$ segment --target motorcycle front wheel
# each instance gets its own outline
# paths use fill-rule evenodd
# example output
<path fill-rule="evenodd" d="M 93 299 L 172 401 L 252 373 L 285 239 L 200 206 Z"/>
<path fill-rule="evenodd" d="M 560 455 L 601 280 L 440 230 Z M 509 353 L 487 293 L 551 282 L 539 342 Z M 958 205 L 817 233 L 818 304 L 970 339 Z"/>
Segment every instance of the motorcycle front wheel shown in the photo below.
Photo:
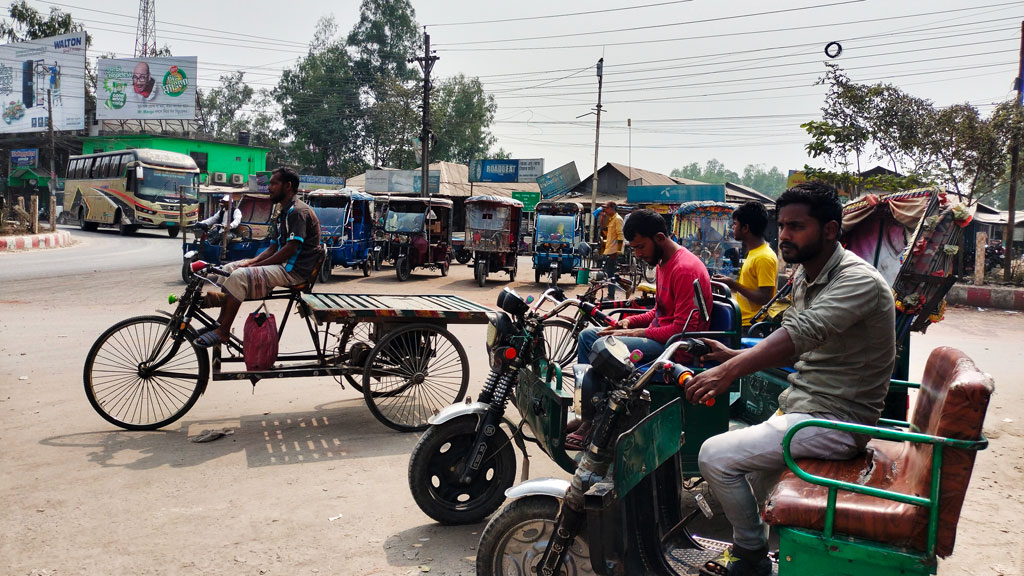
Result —
<path fill-rule="evenodd" d="M 176 341 L 172 336 L 163 337 L 170 319 L 162 316 L 141 316 L 127 319 L 115 324 L 99 337 L 87 355 L 83 376 L 86 395 L 93 408 L 108 422 L 128 430 L 151 430 L 160 428 L 181 418 L 195 403 L 205 388 L 209 374 L 209 358 L 205 350 L 199 349 L 189 340 Z M 152 370 L 144 365 L 151 357 L 164 362 Z"/>
<path fill-rule="evenodd" d="M 555 529 L 555 521 L 559 508 L 559 501 L 549 496 L 530 496 L 512 502 L 489 521 L 481 536 L 478 548 L 476 570 L 478 576 L 534 576 L 541 558 Z M 578 535 L 567 551 L 559 575 L 576 576 L 596 574 L 591 564 L 588 543 Z M 581 526 L 578 534 L 586 534 L 585 526 Z"/>
<path fill-rule="evenodd" d="M 476 523 L 488 516 L 503 503 L 505 490 L 514 484 L 516 470 L 515 452 L 503 430 L 499 428 L 486 440 L 487 455 L 473 481 L 468 484 L 459 483 L 460 477 L 472 458 L 472 449 L 476 436 L 478 417 L 467 415 L 428 428 L 416 445 L 410 458 L 408 476 L 411 493 L 421 510 L 439 523 L 449 525 Z"/>

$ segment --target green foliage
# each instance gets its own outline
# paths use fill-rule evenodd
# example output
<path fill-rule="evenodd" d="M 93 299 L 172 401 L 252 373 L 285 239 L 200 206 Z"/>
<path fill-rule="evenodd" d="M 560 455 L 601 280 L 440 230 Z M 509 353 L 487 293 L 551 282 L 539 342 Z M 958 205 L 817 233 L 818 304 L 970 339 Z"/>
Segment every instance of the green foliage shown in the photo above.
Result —
<path fill-rule="evenodd" d="M 17 0 L 11 4 L 9 12 L 11 21 L 3 20 L 0 24 L 0 37 L 10 43 L 14 43 L 53 36 L 67 34 L 84 30 L 84 25 L 73 20 L 70 13 L 66 13 L 52 5 L 48 16 L 44 16 L 34 8 L 30 6 L 26 0 Z M 87 46 L 91 43 L 87 39 Z"/>
<path fill-rule="evenodd" d="M 763 164 L 752 164 L 745 167 L 742 175 L 728 169 L 718 159 L 710 159 L 703 168 L 696 161 L 681 168 L 672 170 L 670 176 L 715 184 L 730 182 L 747 186 L 772 197 L 776 197 L 784 191 L 787 178 L 776 166 L 767 170 Z"/>
<path fill-rule="evenodd" d="M 922 147 L 925 154 L 937 169 L 936 181 L 945 185 L 969 202 L 985 194 L 994 188 L 1003 171 L 1005 160 L 999 137 L 989 121 L 981 117 L 977 109 L 968 104 L 958 104 L 925 115 L 923 120 L 925 136 Z"/>
<path fill-rule="evenodd" d="M 293 68 L 285 69 L 273 95 L 281 110 L 281 118 L 285 128 L 292 137 L 289 148 L 291 158 L 300 170 L 325 175 L 348 175 L 363 169 L 360 145 L 360 122 L 362 118 L 359 93 L 360 85 L 356 78 L 353 63 L 343 42 L 336 38 L 337 27 L 333 18 L 321 18 L 307 55 L 299 59 Z"/>
<path fill-rule="evenodd" d="M 205 92 L 199 89 L 199 99 L 201 110 L 199 121 L 200 129 L 218 139 L 230 139 L 241 130 L 245 130 L 248 126 L 240 114 L 242 108 L 250 103 L 253 97 L 254 91 L 244 80 L 244 72 L 237 71 L 220 76 L 220 86 Z"/>
<path fill-rule="evenodd" d="M 888 192 L 918 188 L 930 185 L 934 183 L 916 174 L 911 174 L 906 176 L 894 174 L 884 174 L 865 178 L 851 172 L 837 172 L 806 166 L 802 169 L 808 180 L 825 182 L 845 191 L 858 190 L 862 192 Z"/>
<path fill-rule="evenodd" d="M 433 107 L 433 118 L 432 122 L 438 141 L 437 145 L 431 153 L 431 161 L 446 161 L 467 164 L 473 159 L 488 157 L 488 152 L 497 139 L 489 132 L 489 127 L 493 120 L 497 107 L 493 96 L 485 94 L 481 83 L 478 78 L 467 78 L 461 75 L 442 81 L 435 92 L 436 96 Z"/>

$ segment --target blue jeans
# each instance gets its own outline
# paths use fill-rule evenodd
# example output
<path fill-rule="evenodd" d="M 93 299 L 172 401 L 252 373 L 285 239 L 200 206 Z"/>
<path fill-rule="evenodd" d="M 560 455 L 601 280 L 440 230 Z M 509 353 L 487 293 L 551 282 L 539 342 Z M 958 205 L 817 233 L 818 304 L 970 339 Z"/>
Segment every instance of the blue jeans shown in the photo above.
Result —
<path fill-rule="evenodd" d="M 664 351 L 665 346 L 655 340 L 638 337 L 619 337 L 619 340 L 623 342 L 630 350 L 641 350 L 643 357 L 639 364 L 644 364 L 652 362 L 659 355 Z M 587 328 L 581 332 L 578 341 L 578 354 L 577 363 L 582 364 L 590 364 L 589 355 L 594 344 L 599 338 L 598 336 L 599 328 Z"/>

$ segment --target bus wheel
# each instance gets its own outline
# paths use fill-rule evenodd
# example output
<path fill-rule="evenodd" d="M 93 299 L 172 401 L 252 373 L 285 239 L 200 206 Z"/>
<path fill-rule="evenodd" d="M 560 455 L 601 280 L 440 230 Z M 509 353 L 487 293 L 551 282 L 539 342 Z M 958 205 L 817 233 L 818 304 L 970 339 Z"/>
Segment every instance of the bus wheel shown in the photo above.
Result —
<path fill-rule="evenodd" d="M 86 222 L 86 210 L 84 206 L 79 208 L 78 214 L 79 226 L 81 230 L 86 231 L 94 231 L 98 228 L 98 224 L 93 222 Z"/>
<path fill-rule="evenodd" d="M 135 231 L 135 227 L 130 224 L 125 224 L 122 215 L 119 210 L 115 215 L 115 221 L 118 222 L 118 226 L 119 234 L 123 236 L 127 236 L 133 234 Z"/>
<path fill-rule="evenodd" d="M 172 238 L 176 238 L 178 235 L 180 231 L 180 226 L 174 226 L 167 228 L 168 237 Z"/>

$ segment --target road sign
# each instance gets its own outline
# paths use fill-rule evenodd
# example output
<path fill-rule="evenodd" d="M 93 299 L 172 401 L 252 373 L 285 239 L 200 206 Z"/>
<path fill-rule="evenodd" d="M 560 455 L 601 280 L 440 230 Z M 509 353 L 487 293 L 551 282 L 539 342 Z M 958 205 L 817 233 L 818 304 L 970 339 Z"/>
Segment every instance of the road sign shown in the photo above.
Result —
<path fill-rule="evenodd" d="M 712 201 L 725 202 L 725 184 L 700 184 L 697 185 L 645 186 L 627 186 L 627 202 L 635 204 L 678 204 L 691 201 Z"/>
<path fill-rule="evenodd" d="M 537 178 L 536 181 L 540 188 L 543 198 L 548 199 L 567 192 L 576 186 L 581 182 L 576 166 L 574 161 L 560 167 Z"/>
<path fill-rule="evenodd" d="M 469 168 L 469 182 L 516 183 L 530 183 L 535 182 L 537 178 L 543 174 L 543 159 L 477 159 L 471 161 Z"/>
<path fill-rule="evenodd" d="M 533 212 L 537 203 L 541 200 L 541 192 L 521 191 L 515 191 L 511 193 L 512 198 L 518 200 L 523 203 L 523 210 L 526 212 Z"/>

